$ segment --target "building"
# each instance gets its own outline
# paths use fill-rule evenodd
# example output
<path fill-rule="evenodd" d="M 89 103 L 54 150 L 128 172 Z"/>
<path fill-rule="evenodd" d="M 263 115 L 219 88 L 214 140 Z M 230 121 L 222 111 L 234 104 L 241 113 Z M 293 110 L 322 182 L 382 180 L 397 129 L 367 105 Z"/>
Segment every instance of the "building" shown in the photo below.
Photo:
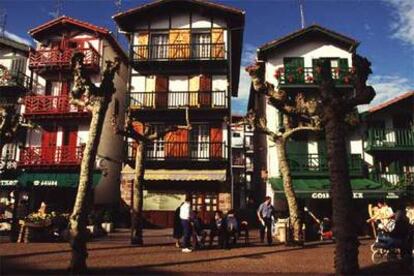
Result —
<path fill-rule="evenodd" d="M 146 123 L 146 127 L 157 129 L 170 125 L 184 124 L 187 108 L 192 127 L 191 131 L 181 130 L 169 134 L 148 146 L 146 152 L 144 199 L 144 209 L 147 220 L 152 224 L 166 226 L 172 225 L 174 211 L 182 202 L 186 194 L 190 194 L 192 198 L 192 208 L 199 211 L 206 220 L 217 209 L 228 210 L 231 206 L 231 167 L 229 158 L 230 154 L 230 127 L 225 119 L 231 116 L 231 96 L 237 96 L 239 77 L 244 19 L 244 12 L 234 8 L 201 0 L 164 0 L 149 3 L 115 15 L 113 18 L 129 40 L 130 57 L 129 106 L 133 120 Z M 130 160 L 124 168 L 122 188 L 125 192 L 124 200 L 129 203 L 134 164 L 134 151 L 131 143 Z"/>
<path fill-rule="evenodd" d="M 406 188 L 413 184 L 414 178 L 414 91 L 410 91 L 399 96 L 371 108 L 362 115 L 364 119 L 364 161 L 369 165 L 369 177 L 382 184 L 389 187 L 395 187 Z"/>
<path fill-rule="evenodd" d="M 1 117 L 3 114 L 3 108 L 9 107 L 13 109 L 10 113 L 20 113 L 21 106 L 19 98 L 24 96 L 31 88 L 31 78 L 27 71 L 27 63 L 30 47 L 30 45 L 23 44 L 10 38 L 5 36 L 0 36 L 0 101 Z M 0 216 L 3 218 L 12 218 L 10 214 L 15 214 L 17 205 L 20 199 L 24 197 L 25 187 L 22 187 L 17 180 L 18 174 L 17 159 L 18 161 L 18 145 L 22 142 L 20 139 L 24 140 L 24 133 L 20 133 L 16 139 L 10 140 L 6 139 L 4 147 L 0 151 L 0 203 L 1 207 Z M 9 215 L 4 214 L 5 210 L 9 212 Z M 2 134 L 0 134 L 0 140 L 3 139 Z"/>
<path fill-rule="evenodd" d="M 252 184 L 253 162 L 253 127 L 242 122 L 243 118 L 242 116 L 234 115 L 232 117 L 232 125 L 231 129 L 232 137 L 231 144 L 232 142 L 232 177 L 233 181 L 232 188 L 233 209 L 246 209 L 248 205 L 248 201 L 253 197 Z"/>
<path fill-rule="evenodd" d="M 265 62 L 265 80 L 277 88 L 285 91 L 292 97 L 301 92 L 307 96 L 318 92 L 318 72 L 317 61 L 322 59 L 330 61 L 332 77 L 338 90 L 352 91 L 353 87 L 351 80 L 352 54 L 356 53 L 358 41 L 317 25 L 313 25 L 265 44 L 258 49 L 258 59 Z M 392 146 L 395 153 L 394 157 L 389 157 L 393 150 L 385 149 L 386 141 L 380 142 L 374 139 L 372 135 L 377 135 L 372 128 L 376 124 L 383 128 L 378 132 L 382 133 L 381 139 L 389 139 L 388 131 L 384 127 L 393 128 L 391 121 L 398 122 L 396 126 L 404 127 L 403 137 L 412 137 L 413 131 L 407 127 L 412 121 L 412 102 L 410 107 L 405 105 L 403 109 L 394 109 L 396 113 L 400 112 L 404 115 L 397 117 L 388 111 L 384 111 L 380 108 L 371 109 L 365 117 L 368 121 L 360 127 L 350 129 L 348 136 L 348 159 L 351 182 L 355 204 L 361 211 L 357 219 L 362 227 L 368 214 L 367 205 L 379 199 L 388 198 L 399 198 L 401 190 L 394 186 L 386 186 L 383 180 L 386 169 L 380 165 L 386 160 L 406 158 L 401 168 L 406 171 L 412 162 L 413 143 L 404 140 L 404 149 Z M 301 207 L 306 206 L 321 218 L 331 216 L 330 188 L 326 146 L 323 133 L 298 133 L 287 142 L 287 151 L 294 187 Z M 282 179 L 280 174 L 276 148 L 264 134 L 256 133 L 254 137 L 255 156 L 253 179 L 256 192 L 256 200 L 261 200 L 266 195 L 272 196 L 277 210 L 287 215 L 287 204 L 284 196 Z M 283 126 L 283 115 L 275 108 L 268 103 L 263 95 L 258 95 L 252 90 L 250 94 L 248 108 L 255 110 L 258 116 L 266 116 L 268 128 L 275 131 Z M 373 166 L 383 171 L 379 178 L 369 176 L 374 174 Z M 365 127 L 368 127 L 368 136 L 365 135 Z M 378 122 L 382 115 L 382 122 Z"/>
<path fill-rule="evenodd" d="M 69 104 L 69 95 L 73 80 L 71 66 L 71 59 L 74 52 L 81 52 L 85 55 L 84 63 L 93 82 L 99 85 L 106 60 L 114 60 L 115 56 L 121 59 L 121 67 L 114 80 L 116 91 L 113 99 L 118 99 L 120 112 L 124 112 L 124 102 L 127 78 L 127 58 L 122 49 L 107 29 L 66 16 L 57 18 L 28 31 L 36 42 L 36 49 L 30 52 L 28 65 L 34 74 L 34 85 L 31 93 L 24 98 L 24 107 L 22 112 L 25 118 L 41 127 L 27 132 L 26 142 L 20 150 L 18 165 L 22 173 L 19 177 L 19 181 L 22 185 L 29 186 L 31 190 L 30 195 L 31 209 L 37 209 L 42 201 L 46 202 L 50 210 L 70 212 L 73 206 L 79 180 L 79 174 L 84 145 L 87 141 L 91 114 L 85 110 Z M 123 138 L 114 134 L 111 127 L 110 115 L 114 110 L 115 101 L 111 102 L 98 149 L 96 169 L 93 177 L 94 193 L 93 203 L 105 205 L 115 204 L 119 202 L 119 187 L 121 164 L 124 156 L 123 143 Z"/>

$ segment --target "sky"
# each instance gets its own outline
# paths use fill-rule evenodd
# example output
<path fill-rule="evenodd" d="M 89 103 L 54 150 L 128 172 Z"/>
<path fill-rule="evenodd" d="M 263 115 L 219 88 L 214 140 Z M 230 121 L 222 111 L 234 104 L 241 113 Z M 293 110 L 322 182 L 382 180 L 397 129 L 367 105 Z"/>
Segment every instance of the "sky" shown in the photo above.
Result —
<path fill-rule="evenodd" d="M 370 106 L 377 104 L 414 89 L 414 0 L 303 0 L 306 25 L 317 24 L 360 41 L 357 52 L 371 60 L 373 73 L 369 79 L 369 84 L 374 85 L 377 95 Z M 255 59 L 256 48 L 269 41 L 286 35 L 301 28 L 299 4 L 299 0 L 215 0 L 217 2 L 243 9 L 246 14 L 239 96 L 233 99 L 233 112 L 241 114 L 245 113 L 250 84 L 250 80 L 244 69 L 246 65 L 251 64 Z M 0 0 L 0 9 L 7 12 L 6 29 L 8 35 L 25 40 L 31 41 L 28 30 L 54 18 L 56 12 L 57 0 Z M 113 0 L 62 0 L 61 13 L 72 17 L 115 30 L 115 24 L 111 17 L 117 10 Z M 150 1 L 122 0 L 121 11 L 140 5 Z M 126 45 L 126 38 L 121 38 L 121 44 Z"/>

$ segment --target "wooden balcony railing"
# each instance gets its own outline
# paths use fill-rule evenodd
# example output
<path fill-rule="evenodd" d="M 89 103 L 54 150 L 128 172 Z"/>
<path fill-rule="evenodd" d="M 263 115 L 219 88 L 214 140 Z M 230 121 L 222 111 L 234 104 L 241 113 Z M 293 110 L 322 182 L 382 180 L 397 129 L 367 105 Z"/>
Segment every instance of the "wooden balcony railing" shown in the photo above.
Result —
<path fill-rule="evenodd" d="M 34 115 L 57 114 L 80 113 L 87 113 L 86 110 L 73 106 L 69 102 L 69 96 L 28 96 L 24 98 L 25 111 L 24 114 L 27 115 Z"/>
<path fill-rule="evenodd" d="M 158 141 L 146 146 L 146 160 L 153 161 L 172 160 L 195 161 L 202 161 L 223 160 L 227 159 L 227 146 L 222 142 L 170 142 Z M 128 148 L 128 159 L 134 161 L 136 154 L 136 147 L 134 143 L 129 143 Z"/>
<path fill-rule="evenodd" d="M 321 175 L 323 176 L 328 175 L 329 171 L 328 169 L 327 154 L 288 154 L 288 158 L 292 175 L 297 176 L 312 176 Z M 363 163 L 360 154 L 351 154 L 348 158 L 348 162 L 349 172 L 351 176 L 363 175 Z"/>
<path fill-rule="evenodd" d="M 212 109 L 220 109 L 227 108 L 227 95 L 226 91 L 169 91 L 167 92 L 131 92 L 129 97 L 130 101 L 130 107 L 133 109 L 177 109 L 187 107 L 197 109 L 197 108 Z"/>
<path fill-rule="evenodd" d="M 378 129 L 372 128 L 368 130 L 368 136 L 366 148 L 368 150 L 395 150 L 414 151 L 414 129 Z"/>
<path fill-rule="evenodd" d="M 57 146 L 55 147 L 31 147 L 21 148 L 20 153 L 19 166 L 68 166 L 79 165 L 82 158 L 83 152 L 83 147 L 79 146 L 78 147 L 68 146 Z"/>
<path fill-rule="evenodd" d="M 275 76 L 278 81 L 278 85 L 306 85 L 319 84 L 321 79 L 321 74 L 320 76 L 321 68 L 319 67 L 307 67 L 289 68 L 281 67 L 276 70 Z M 331 75 L 333 80 L 336 85 L 352 85 L 353 81 L 353 72 L 354 72 L 352 68 L 346 68 L 333 67 L 331 70 Z"/>
<path fill-rule="evenodd" d="M 83 53 L 85 55 L 84 60 L 84 64 L 88 67 L 95 69 L 99 69 L 100 60 L 100 56 L 98 52 L 93 48 L 84 48 L 80 49 L 67 49 L 63 50 L 57 49 L 37 50 L 29 53 L 29 69 L 36 69 L 53 66 L 58 66 L 70 68 L 71 59 L 74 53 L 79 52 Z"/>
<path fill-rule="evenodd" d="M 224 43 L 193 43 L 189 44 L 160 44 L 138 45 L 133 46 L 133 53 L 134 51 L 133 59 L 136 61 L 151 61 L 174 60 L 222 60 L 226 59 L 226 51 Z"/>

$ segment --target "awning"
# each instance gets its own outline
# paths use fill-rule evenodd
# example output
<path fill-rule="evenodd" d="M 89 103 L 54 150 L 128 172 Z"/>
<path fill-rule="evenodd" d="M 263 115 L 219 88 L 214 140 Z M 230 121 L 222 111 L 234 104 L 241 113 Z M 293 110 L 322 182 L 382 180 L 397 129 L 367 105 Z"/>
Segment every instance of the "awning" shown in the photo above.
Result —
<path fill-rule="evenodd" d="M 35 173 L 25 172 L 18 178 L 19 182 L 26 186 L 41 187 L 57 187 L 70 188 L 74 188 L 78 187 L 79 179 L 79 173 Z M 93 187 L 95 187 L 99 182 L 101 178 L 101 172 L 95 172 L 93 175 Z"/>
<path fill-rule="evenodd" d="M 366 178 L 357 178 L 355 179 L 351 179 L 351 184 L 353 192 L 353 199 L 380 198 L 399 198 L 402 193 L 402 190 L 390 189 L 389 187 L 385 187 L 381 184 Z M 330 181 L 326 178 L 318 179 L 314 178 L 312 179 L 293 179 L 293 184 L 297 198 L 326 199 L 330 199 Z M 276 196 L 280 197 L 284 197 L 283 182 L 281 178 L 271 178 L 269 179 Z"/>
<path fill-rule="evenodd" d="M 159 181 L 163 180 L 178 181 L 215 181 L 226 182 L 226 170 L 168 170 L 162 169 L 158 170 L 150 169 L 145 170 L 144 179 L 147 180 Z M 134 170 L 128 166 L 122 170 L 122 176 L 123 180 L 134 180 Z"/>

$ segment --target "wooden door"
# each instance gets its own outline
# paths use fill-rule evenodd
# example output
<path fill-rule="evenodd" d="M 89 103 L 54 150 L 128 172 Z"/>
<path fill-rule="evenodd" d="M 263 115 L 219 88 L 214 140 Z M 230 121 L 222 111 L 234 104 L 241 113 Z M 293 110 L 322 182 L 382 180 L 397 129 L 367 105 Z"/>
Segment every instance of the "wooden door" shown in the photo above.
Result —
<path fill-rule="evenodd" d="M 212 84 L 212 80 L 210 75 L 206 75 L 202 74 L 200 78 L 200 86 L 199 99 L 199 103 L 200 107 L 211 107 L 211 98 Z"/>
<path fill-rule="evenodd" d="M 169 80 L 167 76 L 162 76 L 158 75 L 156 76 L 155 85 L 155 96 L 156 94 L 155 100 L 156 108 L 167 108 L 168 104 L 168 82 Z"/>

